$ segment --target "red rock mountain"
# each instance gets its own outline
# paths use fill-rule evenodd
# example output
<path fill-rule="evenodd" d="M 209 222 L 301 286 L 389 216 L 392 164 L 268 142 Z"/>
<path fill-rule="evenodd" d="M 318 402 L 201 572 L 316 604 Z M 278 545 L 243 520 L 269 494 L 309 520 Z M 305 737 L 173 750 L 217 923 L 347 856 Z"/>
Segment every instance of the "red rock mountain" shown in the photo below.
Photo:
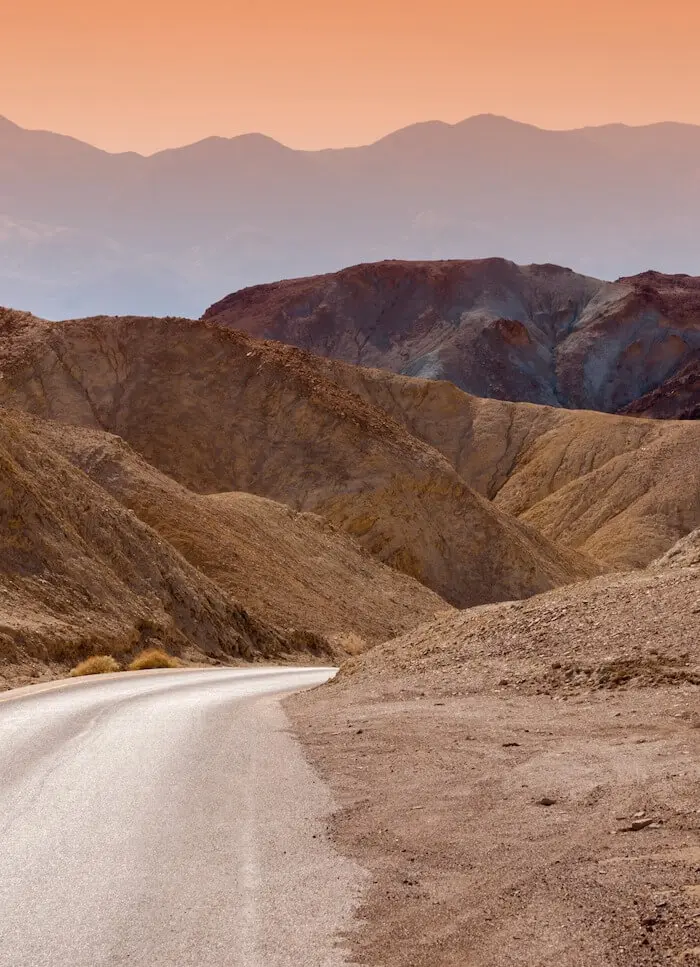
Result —
<path fill-rule="evenodd" d="M 362 366 L 385 368 L 397 373 L 450 381 L 468 392 L 483 397 L 667 418 L 696 418 L 700 401 L 700 278 L 651 272 L 609 283 L 552 265 L 518 266 L 501 258 L 475 261 L 409 262 L 395 261 L 358 265 L 333 274 L 292 280 L 240 290 L 210 307 L 203 317 L 259 337 L 273 339 Z"/>

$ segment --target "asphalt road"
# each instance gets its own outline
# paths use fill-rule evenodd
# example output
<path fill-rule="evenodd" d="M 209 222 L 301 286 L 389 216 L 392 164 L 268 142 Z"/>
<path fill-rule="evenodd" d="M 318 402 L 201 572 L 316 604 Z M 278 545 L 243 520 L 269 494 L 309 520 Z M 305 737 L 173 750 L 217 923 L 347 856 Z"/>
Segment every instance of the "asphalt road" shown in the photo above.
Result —
<path fill-rule="evenodd" d="M 362 881 L 362 873 L 336 854 L 323 835 L 324 819 L 333 805 L 325 788 L 312 772 L 288 729 L 279 700 L 282 693 L 319 684 L 332 675 L 332 669 L 228 669 L 136 674 L 80 681 L 61 687 L 0 698 L 0 967 L 107 967 L 330 967 L 346 963 L 337 938 L 348 924 Z"/>

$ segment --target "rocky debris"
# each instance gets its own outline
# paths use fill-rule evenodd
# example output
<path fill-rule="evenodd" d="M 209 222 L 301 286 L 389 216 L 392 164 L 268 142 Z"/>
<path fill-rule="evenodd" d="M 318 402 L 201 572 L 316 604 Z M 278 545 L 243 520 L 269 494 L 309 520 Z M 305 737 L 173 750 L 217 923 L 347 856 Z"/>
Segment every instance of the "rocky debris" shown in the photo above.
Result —
<path fill-rule="evenodd" d="M 443 616 L 342 666 L 338 687 L 345 681 L 351 689 L 388 674 L 401 678 L 404 687 L 430 687 L 433 694 L 450 696 L 483 692 L 537 694 L 566 699 L 582 695 L 671 685 L 681 690 L 700 686 L 700 614 L 693 610 L 700 592 L 700 567 L 653 568 L 582 582 L 522 601 L 487 606 Z"/>
<path fill-rule="evenodd" d="M 653 564 L 654 569 L 663 570 L 669 568 L 681 568 L 700 565 L 700 529 L 696 529 L 678 542 Z M 700 614 L 700 595 L 697 602 L 690 607 L 693 614 Z"/>
<path fill-rule="evenodd" d="M 660 828 L 660 824 L 652 819 L 654 818 L 640 818 L 634 820 L 626 826 L 621 827 L 618 831 L 622 833 L 633 832 L 637 832 L 649 828 Z"/>

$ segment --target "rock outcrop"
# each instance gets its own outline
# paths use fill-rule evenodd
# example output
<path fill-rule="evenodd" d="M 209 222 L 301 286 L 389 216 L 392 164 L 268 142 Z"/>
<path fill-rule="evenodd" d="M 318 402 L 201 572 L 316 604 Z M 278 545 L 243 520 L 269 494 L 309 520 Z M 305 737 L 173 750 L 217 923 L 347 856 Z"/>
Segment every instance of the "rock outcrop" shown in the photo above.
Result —
<path fill-rule="evenodd" d="M 356 266 L 332 274 L 242 289 L 210 307 L 203 318 L 246 331 L 257 338 L 274 339 L 357 365 L 386 368 L 396 373 L 450 381 L 460 388 L 481 397 L 667 418 L 695 418 L 700 401 L 700 278 L 647 273 L 609 284 L 553 265 L 518 266 L 501 258 L 476 261 L 426 262 L 386 262 Z"/>

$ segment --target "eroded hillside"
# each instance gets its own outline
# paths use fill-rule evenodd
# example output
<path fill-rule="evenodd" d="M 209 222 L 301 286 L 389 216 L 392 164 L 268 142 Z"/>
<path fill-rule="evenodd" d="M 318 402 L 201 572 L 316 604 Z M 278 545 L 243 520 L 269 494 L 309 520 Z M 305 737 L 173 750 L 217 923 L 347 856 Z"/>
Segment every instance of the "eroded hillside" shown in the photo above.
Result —
<path fill-rule="evenodd" d="M 253 287 L 236 292 L 210 307 L 204 316 L 262 338 L 275 339 L 357 365 L 381 367 L 405 375 L 447 380 L 477 396 L 548 405 L 673 418 L 692 418 L 700 392 L 698 356 L 700 349 L 700 279 L 649 272 L 611 284 L 552 265 L 518 266 L 501 258 L 469 261 L 417 262 L 394 261 L 360 265 L 330 274 Z"/>
<path fill-rule="evenodd" d="M 177 654 L 223 660 L 279 655 L 295 650 L 294 636 L 250 615 L 219 586 L 191 565 L 154 531 L 47 444 L 40 421 L 0 408 L 1 543 L 0 548 L 0 684 L 36 677 L 49 669 L 63 672 L 81 658 L 97 652 L 127 657 L 144 645 L 161 644 Z M 312 642 L 319 654 L 330 654 L 331 648 L 321 640 Z"/>
<path fill-rule="evenodd" d="M 446 602 L 417 581 L 377 561 L 353 540 L 325 519 L 252 494 L 236 492 L 207 495 L 195 494 L 146 463 L 123 440 L 108 433 L 35 420 L 35 433 L 162 537 L 192 565 L 226 591 L 250 613 L 261 616 L 287 632 L 298 631 L 298 649 L 303 650 L 305 632 L 310 631 L 330 640 L 339 650 L 365 648 L 450 608 Z"/>
<path fill-rule="evenodd" d="M 521 597 L 594 573 L 597 565 L 579 553 L 555 545 L 527 524 L 522 524 L 473 491 L 442 454 L 413 435 L 382 410 L 328 377 L 324 361 L 289 347 L 258 342 L 226 328 L 178 319 L 103 318 L 56 324 L 8 314 L 1 358 L 0 400 L 46 418 L 118 433 L 152 465 L 198 493 L 245 491 L 282 501 L 297 510 L 314 511 L 344 529 L 380 560 L 414 577 L 457 606 Z"/>
<path fill-rule="evenodd" d="M 511 514 L 536 526 L 540 531 L 557 542 L 578 548 L 612 567 L 644 567 L 700 523 L 700 427 L 696 421 L 658 421 L 477 398 L 464 393 L 448 382 L 413 379 L 327 362 L 334 379 L 381 407 L 414 434 L 439 450 L 474 489 Z"/>

